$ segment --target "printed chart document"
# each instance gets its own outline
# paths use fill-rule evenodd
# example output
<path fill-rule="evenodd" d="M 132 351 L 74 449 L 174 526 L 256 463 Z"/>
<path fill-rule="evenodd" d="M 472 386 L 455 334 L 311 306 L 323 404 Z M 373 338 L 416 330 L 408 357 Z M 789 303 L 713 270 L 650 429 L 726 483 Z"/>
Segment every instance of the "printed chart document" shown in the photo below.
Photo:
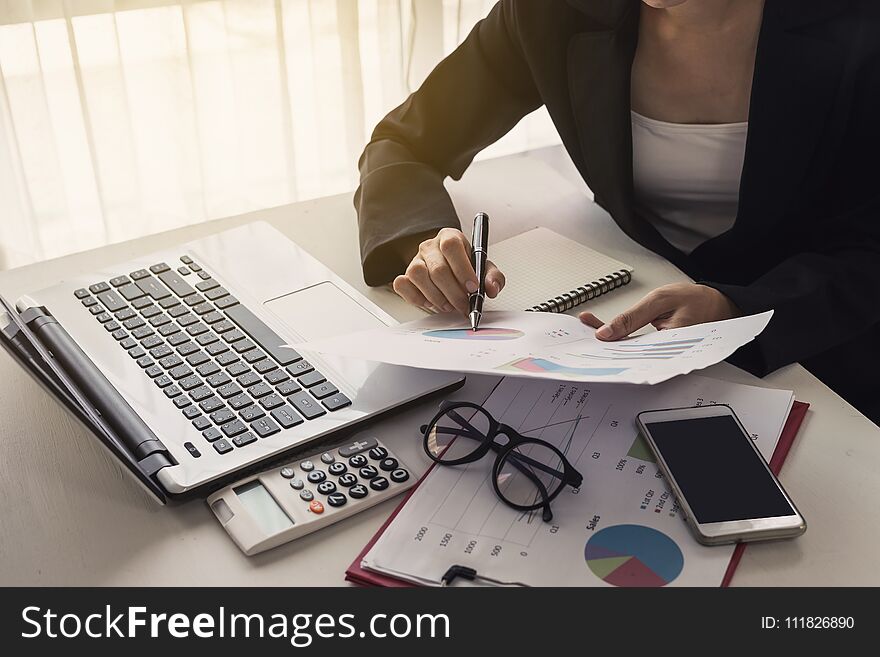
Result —
<path fill-rule="evenodd" d="M 655 332 L 615 342 L 603 342 L 594 337 L 595 331 L 570 315 L 530 312 L 500 311 L 485 313 L 478 331 L 471 331 L 464 317 L 453 313 L 432 316 L 397 326 L 380 328 L 297 345 L 293 348 L 429 369 L 549 379 L 600 382 L 653 384 L 718 363 L 764 330 L 773 312 L 729 320 Z"/>
<path fill-rule="evenodd" d="M 539 437 L 557 446 L 584 477 L 580 490 L 566 488 L 552 503 L 553 521 L 544 523 L 540 512 L 518 512 L 501 502 L 492 488 L 492 457 L 464 466 L 435 466 L 363 560 L 362 567 L 425 585 L 437 585 L 450 565 L 465 565 L 500 581 L 546 586 L 720 586 L 735 546 L 701 546 L 691 534 L 677 502 L 667 486 L 646 443 L 638 435 L 633 418 L 642 410 L 720 403 L 731 404 L 766 459 L 770 459 L 793 403 L 793 392 L 760 388 L 691 375 L 651 387 L 557 382 L 504 378 L 483 406 L 498 420 L 526 435 Z M 712 436 L 706 436 L 704 459 L 707 470 L 717 467 L 712 458 Z"/>

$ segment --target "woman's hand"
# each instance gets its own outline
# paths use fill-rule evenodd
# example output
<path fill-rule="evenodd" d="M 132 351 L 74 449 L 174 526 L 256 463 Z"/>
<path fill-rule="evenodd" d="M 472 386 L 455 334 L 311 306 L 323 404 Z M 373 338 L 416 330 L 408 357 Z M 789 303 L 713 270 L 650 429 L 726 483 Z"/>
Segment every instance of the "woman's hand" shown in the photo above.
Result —
<path fill-rule="evenodd" d="M 727 296 L 711 287 L 697 284 L 671 284 L 653 290 L 635 305 L 606 324 L 587 311 L 579 314 L 579 318 L 585 324 L 597 329 L 595 337 L 605 341 L 614 341 L 625 337 L 649 324 L 660 330 L 734 318 L 742 314 Z"/>
<path fill-rule="evenodd" d="M 429 310 L 450 312 L 454 309 L 464 314 L 468 313 L 468 294 L 476 291 L 478 287 L 476 275 L 471 262 L 471 247 L 468 240 L 461 231 L 444 227 L 435 237 L 422 241 L 418 246 L 418 252 L 407 267 L 405 274 L 397 277 L 393 282 L 393 290 L 409 303 Z M 485 279 L 485 290 L 489 298 L 495 298 L 505 285 L 505 276 L 489 261 Z"/>

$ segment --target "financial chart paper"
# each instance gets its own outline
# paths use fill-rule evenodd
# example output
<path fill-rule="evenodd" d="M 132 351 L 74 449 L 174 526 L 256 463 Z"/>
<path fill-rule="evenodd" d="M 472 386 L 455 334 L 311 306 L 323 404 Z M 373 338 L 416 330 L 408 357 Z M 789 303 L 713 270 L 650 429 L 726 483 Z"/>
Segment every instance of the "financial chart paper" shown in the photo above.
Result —
<path fill-rule="evenodd" d="M 766 459 L 771 457 L 793 402 L 792 392 L 728 383 L 693 374 L 654 387 L 597 385 L 504 378 L 484 405 L 494 417 L 526 435 L 536 436 L 556 445 L 584 477 L 580 490 L 565 489 L 552 503 L 553 521 L 543 522 L 540 511 L 523 513 L 504 505 L 493 492 L 491 477 L 492 457 L 464 466 L 435 466 L 365 558 L 361 566 L 424 585 L 438 585 L 443 574 L 453 563 L 470 567 L 497 580 L 545 586 L 720 586 L 735 547 L 729 546 L 704 547 L 692 536 L 677 502 L 668 489 L 649 448 L 638 435 L 634 422 L 637 412 L 652 409 L 726 403 L 733 407 Z M 711 436 L 706 436 L 705 468 L 713 468 Z"/>
<path fill-rule="evenodd" d="M 396 326 L 382 328 L 291 346 L 297 350 L 314 351 L 420 368 L 544 379 L 591 382 L 655 384 L 720 362 L 764 330 L 772 316 L 772 311 L 735 319 L 649 333 L 617 342 L 603 342 L 594 337 L 595 331 L 570 315 L 544 313 L 500 311 L 485 313 L 479 331 L 472 331 L 460 315 L 451 313 L 433 316 Z"/>

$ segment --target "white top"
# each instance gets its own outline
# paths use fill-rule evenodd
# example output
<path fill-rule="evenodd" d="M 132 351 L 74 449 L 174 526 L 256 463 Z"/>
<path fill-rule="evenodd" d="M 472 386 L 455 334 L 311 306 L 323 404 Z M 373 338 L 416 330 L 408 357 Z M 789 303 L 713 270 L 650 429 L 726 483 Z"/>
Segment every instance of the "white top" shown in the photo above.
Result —
<path fill-rule="evenodd" d="M 671 244 L 687 254 L 705 241 L 721 234 L 731 228 L 737 215 L 739 188 L 749 122 L 721 124 L 676 124 L 652 119 L 632 111 L 633 173 L 636 211 L 650 221 Z"/>

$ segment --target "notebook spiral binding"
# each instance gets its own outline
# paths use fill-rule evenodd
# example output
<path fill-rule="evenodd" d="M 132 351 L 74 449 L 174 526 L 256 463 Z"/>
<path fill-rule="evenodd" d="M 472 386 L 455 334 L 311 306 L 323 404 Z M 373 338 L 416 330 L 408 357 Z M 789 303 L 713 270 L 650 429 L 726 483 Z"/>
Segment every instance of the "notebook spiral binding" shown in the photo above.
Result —
<path fill-rule="evenodd" d="M 528 312 L 544 312 L 559 313 L 567 311 L 576 306 L 598 297 L 612 290 L 625 285 L 631 281 L 632 277 L 630 272 L 626 270 L 620 270 L 607 276 L 602 277 L 597 280 L 527 309 Z"/>

